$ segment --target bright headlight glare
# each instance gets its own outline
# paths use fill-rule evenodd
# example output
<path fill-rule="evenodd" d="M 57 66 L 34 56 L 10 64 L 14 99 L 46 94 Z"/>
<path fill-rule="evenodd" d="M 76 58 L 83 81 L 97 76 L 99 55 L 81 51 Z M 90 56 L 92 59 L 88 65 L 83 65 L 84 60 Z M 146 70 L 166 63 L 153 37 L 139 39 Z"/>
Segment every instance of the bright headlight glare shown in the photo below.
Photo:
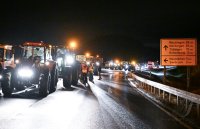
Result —
<path fill-rule="evenodd" d="M 62 59 L 63 58 L 57 58 L 57 62 L 61 63 Z"/>
<path fill-rule="evenodd" d="M 112 62 L 110 62 L 109 65 L 112 66 L 115 64 Z"/>
<path fill-rule="evenodd" d="M 88 61 L 87 60 L 86 65 L 90 65 L 90 62 Z"/>
<path fill-rule="evenodd" d="M 0 75 L 0 79 L 2 79 L 2 75 Z"/>
<path fill-rule="evenodd" d="M 15 63 L 18 64 L 19 62 L 18 58 L 16 61 L 15 59 Z"/>
<path fill-rule="evenodd" d="M 101 64 L 98 62 L 96 62 L 96 65 L 99 66 Z"/>
<path fill-rule="evenodd" d="M 28 78 L 33 76 L 33 71 L 31 69 L 25 68 L 20 69 L 18 71 L 18 75 L 21 77 L 27 77 Z"/>
<path fill-rule="evenodd" d="M 50 64 L 47 60 L 47 62 L 45 62 L 45 65 L 49 65 Z"/>
<path fill-rule="evenodd" d="M 57 58 L 58 67 L 59 66 L 61 66 L 62 62 L 63 59 L 61 58 Z"/>
<path fill-rule="evenodd" d="M 71 56 L 66 56 L 66 64 L 73 64 L 74 62 L 74 58 Z"/>

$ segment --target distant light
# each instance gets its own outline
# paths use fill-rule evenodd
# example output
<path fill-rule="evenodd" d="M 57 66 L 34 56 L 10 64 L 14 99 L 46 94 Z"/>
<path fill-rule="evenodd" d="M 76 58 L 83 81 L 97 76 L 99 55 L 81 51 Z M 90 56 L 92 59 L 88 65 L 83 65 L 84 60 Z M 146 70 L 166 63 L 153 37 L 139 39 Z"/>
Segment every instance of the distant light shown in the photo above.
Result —
<path fill-rule="evenodd" d="M 134 61 L 132 61 L 131 64 L 134 65 L 137 63 Z"/>
<path fill-rule="evenodd" d="M 46 63 L 45 61 L 45 65 L 49 66 L 47 65 L 51 64 L 47 61 Z"/>
<path fill-rule="evenodd" d="M 89 57 L 90 55 L 90 53 L 86 53 L 86 57 Z"/>
<path fill-rule="evenodd" d="M 18 64 L 19 62 L 18 58 L 16 61 L 15 59 L 15 63 Z"/>
<path fill-rule="evenodd" d="M 5 48 L 6 50 L 8 46 L 6 44 Z"/>
<path fill-rule="evenodd" d="M 115 63 L 118 64 L 119 64 L 119 60 L 116 60 Z"/>
<path fill-rule="evenodd" d="M 98 62 L 96 62 L 96 65 L 99 66 L 101 64 Z"/>
<path fill-rule="evenodd" d="M 90 65 L 90 62 L 88 61 L 85 63 L 88 65 Z"/>
<path fill-rule="evenodd" d="M 112 62 L 110 62 L 109 65 L 112 66 L 115 64 Z"/>

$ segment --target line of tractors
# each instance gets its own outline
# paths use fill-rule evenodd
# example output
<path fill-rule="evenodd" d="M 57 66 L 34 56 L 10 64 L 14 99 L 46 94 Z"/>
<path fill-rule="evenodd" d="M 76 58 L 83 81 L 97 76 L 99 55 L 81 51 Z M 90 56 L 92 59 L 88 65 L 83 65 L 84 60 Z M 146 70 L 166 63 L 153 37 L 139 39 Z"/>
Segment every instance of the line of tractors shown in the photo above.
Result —
<path fill-rule="evenodd" d="M 37 88 L 39 92 L 38 92 L 41 97 L 44 97 L 56 90 L 57 86 L 58 79 L 59 77 L 63 78 L 63 87 L 69 88 L 73 85 L 77 85 L 80 72 L 80 63 L 75 60 L 75 54 L 70 51 L 64 47 L 60 46 L 54 46 L 46 43 L 40 42 L 26 42 L 21 45 L 10 45 L 0 44 L 0 79 L 1 87 L 3 94 L 7 97 L 11 96 L 15 92 L 25 90 L 29 88 Z"/>

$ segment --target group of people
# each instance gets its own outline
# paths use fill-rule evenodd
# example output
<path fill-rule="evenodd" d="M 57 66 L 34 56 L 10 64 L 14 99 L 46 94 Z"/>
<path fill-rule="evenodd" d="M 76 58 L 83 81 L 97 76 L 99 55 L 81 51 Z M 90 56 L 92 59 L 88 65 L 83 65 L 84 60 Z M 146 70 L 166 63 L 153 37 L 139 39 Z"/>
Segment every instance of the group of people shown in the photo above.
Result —
<path fill-rule="evenodd" d="M 94 66 L 95 68 L 94 64 L 87 65 L 86 63 L 82 63 L 81 66 L 81 70 L 82 74 L 81 74 L 82 76 L 82 80 L 85 85 L 86 85 L 88 79 L 87 78 L 89 75 L 89 82 L 90 80 L 93 84 L 94 82 L 94 77 L 93 79 L 94 70 Z M 101 65 L 97 66 L 97 67 L 99 79 L 100 81 L 102 79 L 101 74 Z"/>

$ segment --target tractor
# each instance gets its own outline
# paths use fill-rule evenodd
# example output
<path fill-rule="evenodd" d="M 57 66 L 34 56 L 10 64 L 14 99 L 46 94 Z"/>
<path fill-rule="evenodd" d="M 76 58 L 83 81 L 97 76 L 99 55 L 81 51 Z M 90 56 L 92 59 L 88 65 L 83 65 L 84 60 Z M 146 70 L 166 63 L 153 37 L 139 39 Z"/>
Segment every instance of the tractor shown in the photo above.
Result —
<path fill-rule="evenodd" d="M 3 69 L 1 82 L 2 90 L 4 96 L 11 96 L 13 92 L 18 91 L 25 90 L 29 88 L 37 88 L 39 91 L 39 96 L 44 97 L 53 92 L 56 90 L 58 79 L 57 69 L 57 65 L 56 61 L 53 60 L 52 55 L 53 55 L 52 50 L 52 46 L 48 44 L 41 42 L 26 42 L 23 44 L 18 46 L 14 46 L 13 49 L 14 58 L 13 62 L 15 63 L 15 67 L 8 67 L 8 65 L 4 71 Z"/>
<path fill-rule="evenodd" d="M 66 88 L 71 88 L 71 84 L 72 85 L 76 86 L 78 83 L 78 81 L 80 73 L 80 62 L 75 59 L 75 55 L 74 53 L 69 51 L 70 50 L 66 48 L 61 46 L 53 46 L 55 47 L 54 49 L 54 53 L 56 53 L 54 57 L 57 61 L 58 65 L 58 73 L 60 74 L 58 74 L 63 80 L 63 86 Z"/>
<path fill-rule="evenodd" d="M 9 73 L 9 71 L 11 71 L 14 67 L 15 69 L 16 64 L 15 66 L 13 54 L 13 48 L 12 50 L 13 46 L 12 45 L 4 44 L 0 44 L 0 84 L 3 80 L 3 76 L 5 73 Z M 1 84 L 1 86 L 2 92 L 5 92 L 5 88 L 3 86 L 2 88 L 2 84 Z"/>

